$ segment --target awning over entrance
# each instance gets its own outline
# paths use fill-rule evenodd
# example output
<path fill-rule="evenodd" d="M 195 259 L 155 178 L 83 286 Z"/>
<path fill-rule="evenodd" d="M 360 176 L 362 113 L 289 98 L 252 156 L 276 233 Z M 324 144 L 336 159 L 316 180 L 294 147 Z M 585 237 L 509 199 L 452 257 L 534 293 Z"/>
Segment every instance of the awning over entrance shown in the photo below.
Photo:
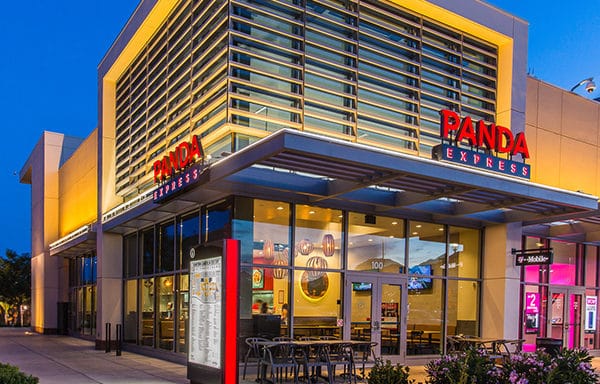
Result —
<path fill-rule="evenodd" d="M 51 256 L 72 257 L 80 256 L 89 252 L 96 252 L 96 236 L 95 225 L 87 225 L 71 233 L 55 242 L 50 244 L 49 251 Z"/>
<path fill-rule="evenodd" d="M 188 207 L 192 204 L 204 204 L 220 196 L 235 194 L 309 204 L 322 204 L 330 207 L 458 225 L 481 227 L 492 224 L 535 221 L 552 222 L 555 218 L 576 217 L 598 210 L 598 197 L 536 184 L 525 180 L 433 160 L 291 130 L 282 130 L 210 165 L 192 189 L 162 204 L 147 203 L 128 213 L 104 223 L 104 229 L 123 233 L 131 220 L 151 222 L 156 219 L 157 212 L 174 213 L 178 205 Z"/>

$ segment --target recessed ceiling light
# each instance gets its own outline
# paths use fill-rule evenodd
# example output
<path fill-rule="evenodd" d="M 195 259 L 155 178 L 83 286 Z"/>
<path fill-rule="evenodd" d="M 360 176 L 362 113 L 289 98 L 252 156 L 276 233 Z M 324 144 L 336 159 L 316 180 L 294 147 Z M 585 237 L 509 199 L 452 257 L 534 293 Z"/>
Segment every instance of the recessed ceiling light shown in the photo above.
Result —
<path fill-rule="evenodd" d="M 368 242 L 372 242 L 373 240 L 374 239 L 370 238 L 369 237 Z"/>
<path fill-rule="evenodd" d="M 423 227 L 422 226 L 421 224 L 418 224 L 414 227 L 419 228 Z"/>
<path fill-rule="evenodd" d="M 315 214 L 315 211 L 313 210 L 309 211 L 308 213 L 312 215 L 313 214 Z"/>
<path fill-rule="evenodd" d="M 275 209 L 279 210 L 283 210 L 285 208 L 281 206 L 279 206 Z"/>
<path fill-rule="evenodd" d="M 439 230 L 437 231 L 444 231 L 444 228 L 442 227 L 437 229 Z"/>
<path fill-rule="evenodd" d="M 418 232 L 413 232 L 412 235 L 418 235 Z"/>
<path fill-rule="evenodd" d="M 398 223 L 397 221 L 394 221 L 390 224 L 395 225 L 399 224 Z"/>

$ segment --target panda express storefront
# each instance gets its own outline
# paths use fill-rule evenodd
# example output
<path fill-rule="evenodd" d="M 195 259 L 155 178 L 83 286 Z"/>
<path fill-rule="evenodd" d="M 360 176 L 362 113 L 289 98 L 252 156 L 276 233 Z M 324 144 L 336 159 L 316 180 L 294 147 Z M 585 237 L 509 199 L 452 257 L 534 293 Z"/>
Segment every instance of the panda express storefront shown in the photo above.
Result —
<path fill-rule="evenodd" d="M 458 119 L 446 113 L 447 142 L 437 149 L 437 160 L 426 159 L 292 130 L 282 130 L 217 161 L 194 164 L 177 173 L 166 175 L 165 167 L 155 165 L 156 179 L 167 177 L 142 204 L 103 223 L 102 232 L 123 235 L 124 341 L 187 354 L 193 379 L 199 372 L 234 377 L 246 351 L 244 340 L 249 336 L 276 337 L 328 336 L 377 342 L 376 353 L 400 362 L 445 352 L 446 335 L 467 334 L 500 338 L 520 338 L 523 318 L 514 298 L 521 296 L 521 269 L 510 251 L 522 248 L 522 223 L 580 216 L 597 208 L 597 197 L 533 184 L 523 177 L 529 174 L 529 166 L 456 145 L 450 138 L 461 136 L 463 142 L 485 137 L 481 124 Z M 501 139 L 503 152 L 526 151 L 526 144 L 511 135 L 512 145 Z M 175 254 L 174 267 L 160 270 L 166 254 Z M 147 249 L 156 249 L 155 259 Z"/>

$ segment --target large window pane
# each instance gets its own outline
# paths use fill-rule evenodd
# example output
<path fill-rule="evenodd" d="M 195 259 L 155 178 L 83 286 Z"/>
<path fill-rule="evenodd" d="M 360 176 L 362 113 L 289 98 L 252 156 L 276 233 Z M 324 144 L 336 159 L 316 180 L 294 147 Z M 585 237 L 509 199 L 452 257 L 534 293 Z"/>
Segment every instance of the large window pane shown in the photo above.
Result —
<path fill-rule="evenodd" d="M 480 231 L 475 229 L 462 228 L 458 227 L 449 227 L 450 236 L 449 253 L 447 267 L 447 272 L 448 276 L 458 277 L 475 278 L 479 278 L 480 252 Z"/>
<path fill-rule="evenodd" d="M 189 259 L 190 261 L 189 253 L 191 248 L 199 244 L 200 240 L 199 236 L 200 232 L 200 226 L 199 215 L 197 212 L 181 219 L 180 224 L 179 252 L 180 256 L 178 261 L 180 269 L 189 269 Z"/>
<path fill-rule="evenodd" d="M 550 284 L 571 285 L 576 285 L 576 260 L 577 246 L 575 243 L 571 243 L 556 241 L 551 241 L 550 244 L 554 251 L 554 259 L 550 269 Z"/>
<path fill-rule="evenodd" d="M 174 276 L 170 275 L 157 278 L 157 302 L 159 314 L 158 331 L 158 347 L 164 349 L 173 350 L 174 330 L 174 319 L 175 315 L 174 298 Z"/>
<path fill-rule="evenodd" d="M 143 275 L 152 274 L 154 271 L 154 230 L 155 229 L 151 228 L 146 230 L 142 233 L 140 246 L 142 255 L 143 271 Z"/>
<path fill-rule="evenodd" d="M 342 308 L 341 287 L 342 279 L 340 273 L 328 272 L 322 272 L 310 270 L 297 270 L 294 274 L 294 304 L 292 309 L 293 325 L 293 334 L 295 338 L 306 336 L 335 336 L 339 337 L 341 333 L 341 327 L 337 327 L 337 319 L 341 318 L 341 306 Z"/>
<path fill-rule="evenodd" d="M 141 294 L 141 306 L 142 314 L 140 331 L 141 335 L 140 339 L 141 345 L 154 346 L 154 278 L 142 279 Z"/>
<path fill-rule="evenodd" d="M 295 237 L 296 244 L 295 261 L 295 265 L 318 270 L 331 269 L 337 269 L 341 268 L 341 250 L 342 238 L 341 234 L 343 217 L 342 211 L 305 205 L 297 205 L 296 210 Z"/>
<path fill-rule="evenodd" d="M 426 290 L 408 289 L 408 308 L 411 308 L 407 315 L 407 330 L 410 334 L 413 330 L 418 331 L 423 331 L 423 334 L 427 333 L 427 339 L 430 344 L 429 348 L 433 353 L 437 353 L 441 350 L 439 346 L 440 340 L 441 330 L 443 322 L 443 312 L 442 308 L 443 298 L 443 280 L 439 279 L 431 279 L 431 288 Z M 409 353 L 416 353 L 416 351 L 412 351 Z"/>
<path fill-rule="evenodd" d="M 587 245 L 585 255 L 585 267 L 584 271 L 585 275 L 585 285 L 589 287 L 593 287 L 597 285 L 598 259 L 598 248 L 595 246 Z"/>
<path fill-rule="evenodd" d="M 404 221 L 399 219 L 354 213 L 348 213 L 348 263 L 347 268 L 352 270 L 386 272 L 391 273 L 405 273 L 405 246 Z"/>
<path fill-rule="evenodd" d="M 409 233 L 409 256 L 408 254 L 409 266 L 408 273 L 418 275 L 443 275 L 445 267 L 446 245 L 446 234 L 444 225 L 420 222 L 410 222 Z"/>
<path fill-rule="evenodd" d="M 134 277 L 138 275 L 139 265 L 138 255 L 137 248 L 137 236 L 135 233 L 134 235 L 128 236 L 124 238 L 124 264 L 124 271 L 123 273 L 124 277 Z"/>
<path fill-rule="evenodd" d="M 125 342 L 136 343 L 137 339 L 137 291 L 138 280 L 127 280 L 124 285 L 124 316 L 123 339 Z"/>
<path fill-rule="evenodd" d="M 175 227 L 173 222 L 172 222 L 161 225 L 159 233 L 159 239 L 158 243 L 159 247 L 159 257 L 156 258 L 157 265 L 156 266 L 156 272 L 166 272 L 174 270 L 175 250 Z"/>
<path fill-rule="evenodd" d="M 178 348 L 176 352 L 187 353 L 187 340 L 186 333 L 189 315 L 189 274 L 180 274 L 179 285 L 178 311 L 177 318 L 179 319 L 178 330 Z"/>

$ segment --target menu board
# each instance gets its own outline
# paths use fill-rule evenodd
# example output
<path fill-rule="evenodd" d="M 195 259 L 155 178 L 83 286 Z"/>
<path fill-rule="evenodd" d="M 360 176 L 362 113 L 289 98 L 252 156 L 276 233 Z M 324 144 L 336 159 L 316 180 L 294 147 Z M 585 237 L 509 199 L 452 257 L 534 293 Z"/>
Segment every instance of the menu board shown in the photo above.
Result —
<path fill-rule="evenodd" d="M 188 362 L 219 369 L 221 368 L 222 322 L 222 257 L 214 257 L 206 259 L 190 261 L 190 297 L 189 332 L 190 336 Z"/>

